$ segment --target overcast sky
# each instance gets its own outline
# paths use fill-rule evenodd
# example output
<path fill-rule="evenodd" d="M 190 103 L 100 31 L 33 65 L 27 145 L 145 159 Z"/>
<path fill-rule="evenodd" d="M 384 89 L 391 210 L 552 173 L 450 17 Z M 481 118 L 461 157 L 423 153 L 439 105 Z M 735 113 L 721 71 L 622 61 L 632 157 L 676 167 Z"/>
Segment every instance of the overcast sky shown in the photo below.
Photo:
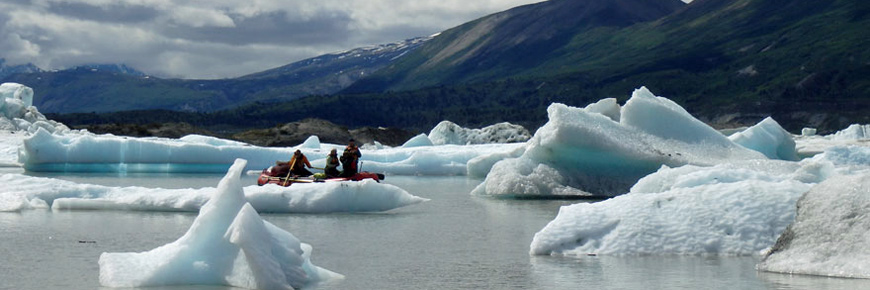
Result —
<path fill-rule="evenodd" d="M 61 69 L 83 64 L 110 63 L 126 64 L 149 74 L 164 77 L 203 78 L 220 78 L 241 76 L 327 53 L 342 51 L 362 46 L 393 42 L 418 36 L 427 36 L 492 13 L 541 0 L 121 0 L 1 0 L 0 5 L 0 57 L 7 60 L 6 65 L 32 63 L 44 69 Z"/>

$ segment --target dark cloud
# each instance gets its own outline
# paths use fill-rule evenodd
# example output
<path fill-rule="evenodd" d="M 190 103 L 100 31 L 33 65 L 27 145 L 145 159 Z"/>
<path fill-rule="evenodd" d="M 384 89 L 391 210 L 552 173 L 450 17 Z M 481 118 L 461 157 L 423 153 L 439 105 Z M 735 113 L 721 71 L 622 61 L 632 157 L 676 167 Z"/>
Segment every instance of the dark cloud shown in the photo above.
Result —
<path fill-rule="evenodd" d="M 138 23 L 151 21 L 157 18 L 160 12 L 156 9 L 152 7 L 119 3 L 114 3 L 101 6 L 96 6 L 84 3 L 58 2 L 52 2 L 47 9 L 47 12 L 70 18 L 100 22 L 119 23 Z"/>
<path fill-rule="evenodd" d="M 340 42 L 348 38 L 351 32 L 349 28 L 354 19 L 345 13 L 333 11 L 319 13 L 306 19 L 291 19 L 285 11 L 275 11 L 257 15 L 252 17 L 243 17 L 239 15 L 229 15 L 235 23 L 235 27 L 192 27 L 188 26 L 164 27 L 163 34 L 169 37 L 198 41 L 214 42 L 234 45 L 257 44 L 296 45 L 310 45 Z"/>
<path fill-rule="evenodd" d="M 469 1 L 458 6 L 454 1 L 432 0 L 405 1 L 401 0 L 317 0 L 211 2 L 199 1 L 145 1 L 129 4 L 123 1 L 55 0 L 0 0 L 0 58 L 6 57 L 7 63 L 33 63 L 44 69 L 61 69 L 83 64 L 104 63 L 126 64 L 147 73 L 165 77 L 208 78 L 233 77 L 280 66 L 309 57 L 371 45 L 393 42 L 413 37 L 426 36 L 484 15 L 516 5 L 534 2 L 539 0 L 507 0 Z"/>

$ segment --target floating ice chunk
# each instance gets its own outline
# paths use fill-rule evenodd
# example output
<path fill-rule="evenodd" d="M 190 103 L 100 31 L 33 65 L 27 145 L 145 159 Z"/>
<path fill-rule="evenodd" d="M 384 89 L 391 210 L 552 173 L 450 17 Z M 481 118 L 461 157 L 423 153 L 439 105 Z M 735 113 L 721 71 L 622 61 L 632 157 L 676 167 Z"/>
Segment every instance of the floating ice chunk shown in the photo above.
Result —
<path fill-rule="evenodd" d="M 805 137 L 815 136 L 817 132 L 817 129 L 815 128 L 803 128 L 801 132 L 801 135 Z"/>
<path fill-rule="evenodd" d="M 770 246 L 793 219 L 795 201 L 813 185 L 806 182 L 825 178 L 812 163 L 801 164 L 774 160 L 757 160 L 703 167 L 689 165 L 677 168 L 665 167 L 639 181 L 630 193 L 597 203 L 583 203 L 562 207 L 557 217 L 535 235 L 530 248 L 531 254 L 581 256 L 588 254 L 629 255 L 652 254 L 671 254 L 692 255 L 705 254 L 728 255 L 751 255 Z"/>
<path fill-rule="evenodd" d="M 33 105 L 33 90 L 29 87 L 16 83 L 4 83 L 0 85 L 0 100 L 21 100 L 20 105 L 25 108 Z"/>
<path fill-rule="evenodd" d="M 215 188 L 189 189 L 172 189 L 133 187 L 116 187 L 82 184 L 56 179 L 33 177 L 17 174 L 0 174 L 0 183 L 5 184 L 0 190 L 0 211 L 20 211 L 39 207 L 31 206 L 37 200 L 54 210 L 128 210 L 151 211 L 183 211 L 194 212 L 199 211 L 210 198 Z M 308 184 L 295 184 L 286 188 L 272 185 L 262 186 L 251 185 L 244 188 L 245 196 L 255 209 L 261 212 L 288 213 L 374 212 L 385 211 L 423 202 L 427 200 L 410 194 L 396 186 L 369 181 Z"/>
<path fill-rule="evenodd" d="M 806 157 L 821 153 L 829 148 L 837 146 L 870 146 L 870 125 L 851 124 L 848 128 L 839 131 L 833 134 L 821 136 L 813 134 L 808 136 L 804 134 L 795 138 L 797 152 L 799 156 Z"/>
<path fill-rule="evenodd" d="M 510 152 L 499 152 L 486 155 L 483 155 L 470 159 L 467 164 L 467 174 L 471 177 L 484 178 L 491 170 L 496 163 L 502 160 L 510 158 L 516 158 L 522 155 L 525 151 L 525 147 L 518 147 Z"/>
<path fill-rule="evenodd" d="M 483 184 L 474 190 L 474 194 L 501 195 L 513 195 L 526 193 L 553 194 L 545 189 L 558 189 L 559 193 L 575 192 L 596 195 L 610 196 L 625 193 L 639 178 L 656 171 L 662 164 L 674 167 L 688 164 L 711 165 L 734 160 L 765 159 L 764 155 L 735 144 L 722 134 L 692 117 L 681 108 L 667 99 L 652 96 L 644 87 L 635 91 L 632 97 L 622 109 L 620 124 L 601 114 L 553 103 L 548 109 L 549 121 L 535 133 L 534 137 L 526 143 L 526 149 L 519 161 L 502 160 L 495 164 Z M 559 184 L 543 186 L 540 182 L 559 182 Z M 564 190 L 566 186 L 577 190 Z M 552 174 L 545 178 L 540 174 Z"/>
<path fill-rule="evenodd" d="M 260 147 L 238 142 L 197 135 L 189 135 L 179 139 L 158 138 L 152 137 L 144 138 L 122 137 L 110 135 L 96 135 L 88 133 L 72 134 L 52 134 L 44 130 L 40 130 L 23 141 L 18 160 L 28 171 L 94 172 L 224 172 L 237 157 L 249 160 L 247 170 L 261 170 L 270 166 L 277 160 L 288 160 L 297 148 Z M 436 175 L 466 175 L 466 165 L 469 160 L 478 156 L 511 151 L 524 144 L 512 143 L 508 144 L 487 144 L 464 146 L 451 145 L 402 148 L 362 149 L 362 170 L 388 174 L 413 175 L 417 174 Z M 309 159 L 315 167 L 323 167 L 328 149 L 335 148 L 342 150 L 343 146 L 331 144 L 321 144 L 323 149 L 299 148 Z"/>
<path fill-rule="evenodd" d="M 433 146 L 433 145 L 432 141 L 428 138 L 426 134 L 420 134 L 411 138 L 402 145 L 403 148 L 419 147 L 428 146 Z"/>
<path fill-rule="evenodd" d="M 46 119 L 32 104 L 33 92 L 31 88 L 17 83 L 3 83 L 0 87 L 0 130 L 21 131 L 27 131 L 32 133 L 41 128 L 45 129 L 52 133 L 57 132 L 69 132 L 69 128 L 64 125 L 54 121 Z"/>
<path fill-rule="evenodd" d="M 815 155 L 811 160 L 821 163 L 822 162 L 828 162 L 835 166 L 834 173 L 848 175 L 857 174 L 863 174 L 870 173 L 870 147 L 856 146 L 835 146 L 825 150 L 823 153 Z"/>
<path fill-rule="evenodd" d="M 732 141 L 747 148 L 760 152 L 770 159 L 790 160 L 794 161 L 799 159 L 796 152 L 795 142 L 790 133 L 781 127 L 776 121 L 768 117 L 757 124 L 741 132 L 736 133 L 728 137 Z"/>
<path fill-rule="evenodd" d="M 464 128 L 450 121 L 443 121 L 438 124 L 429 132 L 428 137 L 432 144 L 437 145 L 453 144 L 455 145 L 478 144 L 503 143 L 526 142 L 531 136 L 530 132 L 521 126 L 512 124 L 505 122 L 496 124 L 479 129 L 472 129 Z"/>
<path fill-rule="evenodd" d="M 146 252 L 136 253 L 103 253 L 99 258 L 100 274 L 100 285 L 108 287 L 139 287 L 177 285 L 227 285 L 241 287 L 267 289 L 290 289 L 314 282 L 319 278 L 338 278 L 342 276 L 315 267 L 303 254 L 305 247 L 291 234 L 264 221 L 246 203 L 238 178 L 245 166 L 243 159 L 233 165 L 219 184 L 214 196 L 202 208 L 190 229 L 178 240 Z"/>
<path fill-rule="evenodd" d="M 845 129 L 837 132 L 831 137 L 834 140 L 844 141 L 845 140 L 855 140 L 870 139 L 870 125 L 853 124 Z"/>
<path fill-rule="evenodd" d="M 691 144 L 704 144 L 708 146 L 715 146 L 727 149 L 735 145 L 723 135 L 711 127 L 690 115 L 686 110 L 669 99 L 654 96 L 646 87 L 641 87 L 633 92 L 631 97 L 622 108 L 620 123 L 624 126 L 636 128 L 642 132 L 668 140 L 675 140 Z"/>
<path fill-rule="evenodd" d="M 616 122 L 620 121 L 621 112 L 621 108 L 618 104 L 616 98 L 606 98 L 598 101 L 598 102 L 587 105 L 584 109 L 588 112 L 593 113 L 598 113 L 606 116 L 612 120 Z"/>
<path fill-rule="evenodd" d="M 179 138 L 179 142 L 180 141 L 192 144 L 200 144 L 221 147 L 246 146 L 250 146 L 249 144 L 242 142 L 224 139 L 214 137 L 195 134 L 191 134 Z M 143 138 L 145 139 L 160 140 L 155 138 Z M 118 137 L 127 140 L 131 140 L 124 137 Z"/>
<path fill-rule="evenodd" d="M 772 248 L 763 258 L 757 269 L 765 271 L 788 273 L 857 278 L 870 278 L 870 231 L 870 216 L 866 213 L 870 206 L 870 174 L 835 176 L 814 187 L 798 201 L 795 222 L 785 230 Z"/>
<path fill-rule="evenodd" d="M 375 212 L 384 211 L 428 201 L 427 199 L 412 195 L 398 187 L 388 184 L 384 184 L 371 180 L 364 180 L 357 182 L 336 182 L 301 184 L 294 184 L 287 188 L 274 185 L 267 185 L 260 187 L 246 187 L 247 197 L 253 206 L 260 212 L 287 212 L 292 209 L 292 212 L 301 213 L 357 212 Z"/>
<path fill-rule="evenodd" d="M 314 135 L 312 135 L 303 142 L 299 147 L 303 148 L 316 149 L 320 149 L 321 145 L 320 141 L 318 136 Z"/>

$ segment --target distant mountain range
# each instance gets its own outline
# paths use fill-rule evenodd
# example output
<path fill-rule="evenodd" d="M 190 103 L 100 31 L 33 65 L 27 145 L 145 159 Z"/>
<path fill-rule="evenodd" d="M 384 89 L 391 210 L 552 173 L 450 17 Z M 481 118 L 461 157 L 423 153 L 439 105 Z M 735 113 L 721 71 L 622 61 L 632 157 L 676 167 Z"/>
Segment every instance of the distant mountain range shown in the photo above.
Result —
<path fill-rule="evenodd" d="M 32 64 L 14 65 L 10 66 L 6 65 L 6 60 L 0 57 L 0 80 L 6 77 L 14 74 L 25 73 L 32 73 L 41 71 L 39 68 Z"/>
<path fill-rule="evenodd" d="M 339 53 L 323 55 L 265 71 L 232 79 L 208 80 L 163 79 L 147 75 L 125 65 L 87 65 L 64 70 L 50 71 L 36 70 L 11 73 L 0 80 L 22 83 L 35 89 L 34 104 L 44 113 L 109 112 L 135 110 L 162 109 L 195 112 L 207 112 L 235 107 L 241 104 L 258 101 L 263 102 L 287 101 L 306 96 L 331 94 L 340 91 L 356 81 L 398 59 L 431 38 L 420 37 L 393 43 L 360 48 Z"/>
<path fill-rule="evenodd" d="M 545 121 L 545 107 L 555 101 L 579 107 L 608 96 L 625 101 L 635 87 L 646 86 L 657 94 L 672 99 L 703 120 L 718 126 L 748 125 L 770 115 L 794 133 L 804 126 L 820 127 L 820 132 L 840 129 L 851 123 L 870 123 L 870 38 L 870 1 L 856 0 L 807 1 L 803 0 L 694 0 L 689 5 L 676 0 L 552 0 L 500 12 L 456 27 L 399 54 L 378 68 L 342 83 L 348 87 L 334 90 L 297 89 L 291 79 L 279 79 L 276 75 L 288 76 L 288 72 L 278 69 L 227 81 L 192 81 L 164 80 L 151 86 L 132 83 L 115 86 L 153 95 L 174 95 L 167 100 L 185 100 L 162 108 L 204 110 L 230 109 L 219 104 L 288 100 L 310 93 L 319 96 L 265 106 L 254 103 L 196 118 L 202 123 L 231 122 L 239 125 L 260 126 L 314 117 L 349 126 L 377 125 L 427 129 L 446 119 L 468 127 L 507 121 L 533 127 Z M 41 83 L 48 90 L 56 89 L 49 99 L 65 94 L 82 95 L 77 89 L 91 86 L 70 83 L 65 89 L 62 83 Z M 260 82 L 270 78 L 277 83 Z M 42 73 L 16 75 L 33 76 Z"/>

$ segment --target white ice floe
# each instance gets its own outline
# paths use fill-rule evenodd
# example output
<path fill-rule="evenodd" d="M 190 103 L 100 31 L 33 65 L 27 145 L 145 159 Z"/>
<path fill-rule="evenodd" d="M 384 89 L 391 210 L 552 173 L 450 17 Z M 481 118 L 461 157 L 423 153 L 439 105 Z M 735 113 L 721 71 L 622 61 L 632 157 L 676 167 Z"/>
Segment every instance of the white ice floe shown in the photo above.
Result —
<path fill-rule="evenodd" d="M 526 148 L 521 157 L 504 159 L 494 164 L 484 183 L 474 190 L 474 194 L 491 195 L 536 195 L 571 194 L 612 196 L 624 193 L 640 178 L 655 171 L 662 165 L 673 167 L 689 164 L 702 165 L 712 165 L 736 160 L 767 159 L 762 154 L 736 144 L 720 133 L 693 117 L 677 104 L 667 99 L 655 96 L 644 87 L 634 91 L 632 97 L 621 109 L 620 115 L 612 113 L 613 102 L 605 102 L 597 106 L 590 106 L 594 111 L 554 104 L 548 108 L 549 121 L 535 133 L 534 137 L 526 143 Z M 610 118 L 619 116 L 618 123 Z M 605 115 L 600 112 L 612 112 Z"/>
<path fill-rule="evenodd" d="M 0 211 L 17 211 L 39 208 L 50 208 L 54 210 L 132 210 L 155 211 L 198 211 L 213 196 L 214 188 L 185 189 L 171 189 L 136 187 L 112 187 L 96 185 L 82 184 L 56 179 L 25 176 L 20 174 L 0 174 L 0 183 L 5 184 L 0 190 Z M 259 212 L 284 213 L 376 212 L 389 210 L 423 202 L 427 200 L 410 194 L 402 189 L 392 185 L 379 183 L 371 180 L 364 180 L 359 182 L 339 182 L 308 184 L 295 184 L 286 188 L 275 185 L 255 186 L 245 186 L 244 191 L 246 199 Z"/>
<path fill-rule="evenodd" d="M 247 203 L 239 181 L 239 176 L 245 167 L 244 160 L 239 160 L 232 166 L 209 200 L 202 208 L 188 231 L 177 240 L 149 251 L 137 253 L 104 253 L 99 257 L 100 285 L 108 287 L 141 287 L 179 285 L 227 285 L 252 289 L 290 289 L 299 288 L 314 282 L 344 278 L 339 274 L 313 265 L 310 260 L 312 247 L 301 242 L 290 233 L 261 219 L 255 210 Z"/>
<path fill-rule="evenodd" d="M 762 153 L 767 157 L 773 159 L 790 160 L 795 161 L 799 159 L 796 149 L 796 145 L 792 135 L 784 129 L 772 118 L 768 117 L 752 127 L 729 136 L 729 139 L 736 143 L 745 147 Z"/>
<path fill-rule="evenodd" d="M 450 144 L 457 145 L 478 144 L 509 143 L 524 142 L 530 139 L 531 135 L 528 130 L 521 126 L 505 122 L 492 125 L 479 129 L 474 129 L 464 128 L 450 121 L 442 121 L 433 128 L 427 136 L 433 145 L 441 145 Z"/>
<path fill-rule="evenodd" d="M 318 149 L 322 147 L 319 137 L 313 135 L 306 139 L 300 146 L 301 148 Z"/>
<path fill-rule="evenodd" d="M 796 207 L 819 213 L 807 215 L 815 221 L 798 218 L 792 228 L 808 238 L 794 239 L 797 243 L 793 250 L 782 251 L 781 257 L 802 263 L 794 267 L 822 269 L 827 265 L 826 259 L 815 259 L 815 254 L 801 249 L 818 246 L 817 253 L 828 253 L 829 244 L 817 243 L 825 237 L 834 237 L 837 233 L 854 234 L 847 232 L 809 234 L 809 232 L 825 227 L 836 230 L 847 228 L 853 221 L 840 219 L 850 211 L 858 212 L 867 208 L 860 196 L 867 195 L 869 186 L 865 180 L 870 174 L 870 147 L 839 146 L 831 148 L 815 157 L 798 162 L 775 160 L 754 160 L 736 161 L 710 166 L 689 165 L 675 168 L 664 167 L 638 181 L 627 194 L 597 203 L 583 203 L 562 207 L 557 217 L 535 235 L 529 252 L 539 255 L 563 255 L 576 256 L 590 254 L 628 255 L 645 254 L 675 254 L 752 255 L 772 246 L 781 233 L 794 221 Z M 847 260 L 845 251 L 830 255 L 835 264 Z M 866 257 L 857 254 L 851 264 L 865 265 Z M 805 222 L 816 223 L 812 228 L 803 227 Z M 820 203 L 807 202 L 809 196 L 818 196 L 813 198 Z M 849 230 L 857 232 L 867 229 L 861 226 Z M 789 262 L 778 259 L 779 267 Z M 810 255 L 798 257 L 798 252 Z M 819 262 L 813 265 L 809 261 Z"/>
<path fill-rule="evenodd" d="M 799 155 L 803 157 L 811 156 L 822 152 L 831 147 L 838 146 L 870 146 L 870 125 L 853 124 L 844 129 L 829 135 L 816 135 L 814 130 L 812 134 L 804 134 L 795 137 L 796 145 L 796 149 Z M 808 131 L 812 128 L 805 128 L 804 131 Z"/>
<path fill-rule="evenodd" d="M 432 146 L 434 145 L 432 141 L 430 140 L 426 134 L 419 134 L 405 142 L 401 147 L 406 148 Z"/>
<path fill-rule="evenodd" d="M 870 222 L 868 211 L 870 207 L 870 174 L 859 175 L 845 175 L 834 177 L 814 187 L 799 200 L 795 222 L 783 233 L 758 266 L 759 270 L 785 273 L 857 278 L 870 278 Z"/>
<path fill-rule="evenodd" d="M 26 86 L 15 83 L 4 83 L 0 85 L 0 130 L 7 131 L 19 131 L 34 132 L 41 128 L 53 133 L 58 132 L 60 133 L 70 131 L 66 126 L 55 121 L 46 119 L 36 108 L 32 106 L 33 96 L 33 90 Z"/>
<path fill-rule="evenodd" d="M 28 171 L 81 172 L 164 172 L 169 173 L 192 172 L 224 172 L 236 157 L 249 160 L 247 170 L 261 170 L 275 164 L 276 160 L 288 160 L 296 149 L 302 150 L 315 167 L 323 167 L 328 150 L 335 148 L 341 151 L 344 146 L 333 144 L 321 144 L 315 149 L 312 141 L 300 146 L 282 148 L 253 146 L 245 143 L 197 135 L 190 135 L 177 139 L 150 137 L 140 138 L 90 134 L 86 132 L 73 134 L 54 134 L 41 130 L 23 140 L 18 160 Z M 507 144 L 489 144 L 462 146 L 452 145 L 399 148 L 362 149 L 361 168 L 363 170 L 395 175 L 465 175 L 467 162 L 475 157 L 514 150 L 523 143 Z"/>
<path fill-rule="evenodd" d="M 630 193 L 597 203 L 583 203 L 562 207 L 557 217 L 534 236 L 530 251 L 536 255 L 559 255 L 580 256 L 590 254 L 625 255 L 655 254 L 704 255 L 753 255 L 773 244 L 777 237 L 793 221 L 795 201 L 814 184 L 833 174 L 833 165 L 828 162 L 794 162 L 771 160 L 752 160 L 727 163 L 706 167 L 688 165 L 676 168 L 663 167 L 655 173 L 643 178 L 632 188 Z"/>

